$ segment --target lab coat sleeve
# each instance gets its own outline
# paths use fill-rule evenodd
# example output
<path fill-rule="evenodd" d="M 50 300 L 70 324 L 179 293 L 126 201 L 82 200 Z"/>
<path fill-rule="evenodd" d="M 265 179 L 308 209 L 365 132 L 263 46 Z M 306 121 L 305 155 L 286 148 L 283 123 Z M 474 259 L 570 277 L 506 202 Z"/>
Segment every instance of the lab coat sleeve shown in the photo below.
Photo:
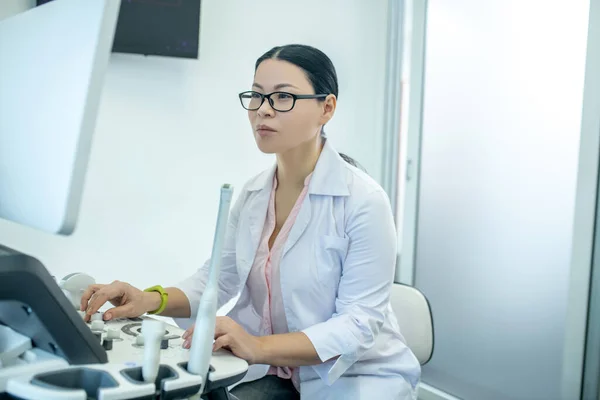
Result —
<path fill-rule="evenodd" d="M 347 255 L 344 263 L 335 305 L 336 309 L 334 315 L 328 320 L 302 330 L 311 341 L 323 363 L 312 367 L 328 385 L 332 384 L 367 351 L 373 346 L 384 321 L 385 310 L 388 306 L 391 286 L 394 278 L 397 244 L 397 238 L 389 199 L 382 189 L 369 194 L 362 204 L 354 209 L 348 217 L 346 227 L 346 232 L 350 240 Z"/>
<path fill-rule="evenodd" d="M 224 241 L 219 282 L 218 302 L 217 307 L 220 308 L 232 298 L 237 295 L 239 287 L 239 279 L 236 261 L 236 233 L 240 212 L 244 201 L 243 199 L 245 191 L 244 189 L 233 206 L 228 219 L 228 223 Z M 200 300 L 208 281 L 210 261 L 210 259 L 191 276 L 174 286 L 182 290 L 190 302 L 191 318 L 174 318 L 175 322 L 181 327 L 186 328 L 192 324 L 195 320 L 200 302 Z"/>

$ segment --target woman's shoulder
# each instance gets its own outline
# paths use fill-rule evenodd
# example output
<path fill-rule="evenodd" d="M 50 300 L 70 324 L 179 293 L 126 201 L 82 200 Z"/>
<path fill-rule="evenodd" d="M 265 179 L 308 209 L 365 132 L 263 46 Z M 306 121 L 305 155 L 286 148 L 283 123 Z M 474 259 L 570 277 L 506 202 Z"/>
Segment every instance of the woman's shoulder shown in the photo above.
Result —
<path fill-rule="evenodd" d="M 343 211 L 345 226 L 345 231 L 349 236 L 354 238 L 366 236 L 377 241 L 377 237 L 384 232 L 391 237 L 395 235 L 393 208 L 391 202 L 387 193 L 378 182 L 364 171 L 351 165 L 345 167 L 349 194 L 343 202 Z M 377 235 L 372 232 L 374 228 L 378 233 Z"/>
<path fill-rule="evenodd" d="M 386 203 L 390 203 L 389 197 L 382 187 L 374 178 L 364 171 L 347 163 L 345 166 L 346 172 L 346 178 L 348 186 L 349 194 L 347 201 L 348 205 L 353 205 L 357 207 L 363 206 L 375 203 L 380 204 L 382 200 Z"/>

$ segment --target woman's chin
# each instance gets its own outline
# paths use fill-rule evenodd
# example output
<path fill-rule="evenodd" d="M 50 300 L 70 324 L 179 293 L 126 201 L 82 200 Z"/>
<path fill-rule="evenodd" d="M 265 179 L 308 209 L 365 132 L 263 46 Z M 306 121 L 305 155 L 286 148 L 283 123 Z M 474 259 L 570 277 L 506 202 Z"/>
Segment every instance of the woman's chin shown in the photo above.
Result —
<path fill-rule="evenodd" d="M 278 153 L 280 149 L 278 148 L 281 146 L 277 146 L 277 144 L 259 137 L 256 140 L 257 147 L 258 147 L 260 151 L 266 154 L 273 154 Z"/>

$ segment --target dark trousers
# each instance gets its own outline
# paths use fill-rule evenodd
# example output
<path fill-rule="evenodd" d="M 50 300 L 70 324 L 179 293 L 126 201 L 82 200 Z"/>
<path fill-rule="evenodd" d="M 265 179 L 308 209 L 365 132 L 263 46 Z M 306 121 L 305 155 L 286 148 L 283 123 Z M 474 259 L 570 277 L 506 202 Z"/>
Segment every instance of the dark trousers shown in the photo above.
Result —
<path fill-rule="evenodd" d="M 300 395 L 290 379 L 283 379 L 273 375 L 268 375 L 256 381 L 242 383 L 234 388 L 229 392 L 240 400 L 300 400 Z"/>

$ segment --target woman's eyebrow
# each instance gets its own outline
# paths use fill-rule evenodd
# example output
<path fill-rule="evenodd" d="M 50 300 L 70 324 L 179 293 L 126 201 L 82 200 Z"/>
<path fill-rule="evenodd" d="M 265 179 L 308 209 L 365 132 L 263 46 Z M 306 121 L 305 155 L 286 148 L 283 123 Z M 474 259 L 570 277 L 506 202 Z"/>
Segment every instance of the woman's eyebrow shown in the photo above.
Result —
<path fill-rule="evenodd" d="M 300 88 L 288 83 L 281 83 L 274 86 L 274 89 L 277 90 L 287 87 L 292 87 L 298 89 Z M 253 83 L 253 85 L 252 86 L 261 90 L 264 90 L 264 87 L 261 85 L 257 83 Z"/>

